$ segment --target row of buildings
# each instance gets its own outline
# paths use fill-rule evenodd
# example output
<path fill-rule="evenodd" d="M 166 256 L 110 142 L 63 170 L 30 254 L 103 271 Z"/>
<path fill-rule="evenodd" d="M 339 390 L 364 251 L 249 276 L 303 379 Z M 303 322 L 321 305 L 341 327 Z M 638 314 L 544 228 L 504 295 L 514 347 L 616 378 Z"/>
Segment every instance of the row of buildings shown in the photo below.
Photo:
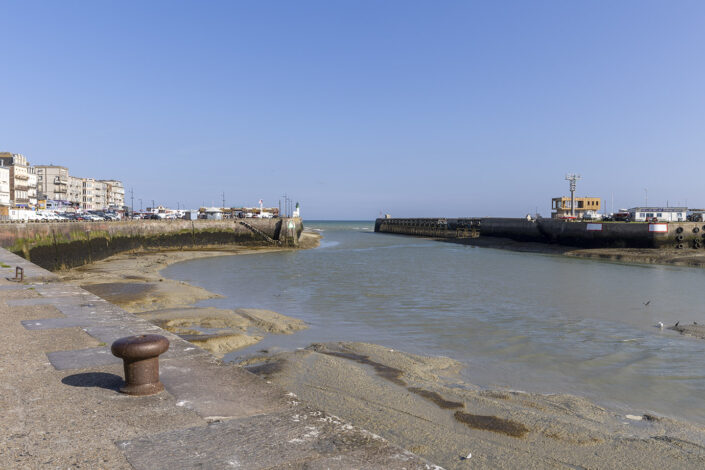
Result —
<path fill-rule="evenodd" d="M 0 151 L 0 216 L 8 216 L 12 210 L 32 210 L 50 208 L 72 207 L 77 209 L 96 210 L 123 209 L 125 193 L 122 182 L 115 180 L 99 180 L 92 178 L 82 178 L 69 175 L 68 167 L 52 165 L 31 165 L 23 155 Z"/>
<path fill-rule="evenodd" d="M 628 209 L 622 209 L 618 212 L 611 215 L 601 215 L 597 212 L 601 210 L 601 199 L 597 197 L 572 197 L 574 198 L 564 196 L 552 199 L 552 218 L 568 220 L 601 219 L 609 218 L 614 220 L 642 222 L 646 221 L 679 222 L 690 220 L 704 221 L 705 215 L 705 209 L 690 209 L 686 207 L 673 207 L 639 206 Z M 572 205 L 576 205 L 573 211 Z"/>

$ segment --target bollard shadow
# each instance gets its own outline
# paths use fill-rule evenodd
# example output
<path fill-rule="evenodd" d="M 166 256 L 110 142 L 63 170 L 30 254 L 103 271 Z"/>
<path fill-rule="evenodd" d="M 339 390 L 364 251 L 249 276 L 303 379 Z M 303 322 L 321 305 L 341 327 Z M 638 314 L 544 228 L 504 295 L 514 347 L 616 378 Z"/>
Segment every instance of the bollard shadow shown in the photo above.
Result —
<path fill-rule="evenodd" d="M 62 379 L 62 384 L 78 387 L 95 387 L 118 391 L 124 382 L 122 377 L 111 373 L 95 372 L 91 372 L 87 373 L 81 373 L 68 376 Z"/>

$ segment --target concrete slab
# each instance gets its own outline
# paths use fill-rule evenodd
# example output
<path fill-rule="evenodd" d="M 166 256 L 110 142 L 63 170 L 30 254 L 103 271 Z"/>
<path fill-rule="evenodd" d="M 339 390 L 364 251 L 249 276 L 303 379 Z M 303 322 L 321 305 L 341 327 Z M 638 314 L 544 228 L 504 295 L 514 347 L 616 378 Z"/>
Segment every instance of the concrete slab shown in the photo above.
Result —
<path fill-rule="evenodd" d="M 8 285 L 0 285 L 0 290 L 16 290 L 27 289 L 27 287 L 23 285 L 19 284 L 12 284 Z"/>
<path fill-rule="evenodd" d="M 119 442 L 118 447 L 123 451 L 131 465 L 137 470 L 187 468 L 219 469 L 228 468 L 259 469 L 284 468 L 354 469 L 427 470 L 436 468 L 415 455 L 391 446 L 383 439 L 370 433 L 347 424 L 334 417 L 321 412 L 302 407 L 298 412 L 287 411 L 211 424 L 204 428 L 188 429 Z"/>
<path fill-rule="evenodd" d="M 78 350 L 48 352 L 47 356 L 50 362 L 56 370 L 85 369 L 93 367 L 118 363 L 123 361 L 111 354 L 109 347 L 101 347 Z"/>
<path fill-rule="evenodd" d="M 45 304 L 53 305 L 57 304 L 57 300 L 52 298 L 42 297 L 36 297 L 38 298 L 21 299 L 11 300 L 7 300 L 6 302 L 8 306 L 26 306 L 47 305 Z"/>
<path fill-rule="evenodd" d="M 160 380 L 168 391 L 184 406 L 195 411 L 206 419 L 223 419 L 244 417 L 284 409 L 292 405 L 292 400 L 281 390 L 264 382 L 261 378 L 239 367 L 220 363 L 211 356 L 207 361 L 203 358 L 163 360 L 160 363 Z"/>
<path fill-rule="evenodd" d="M 86 322 L 85 320 L 73 318 L 48 318 L 50 319 L 30 320 L 25 320 L 20 323 L 27 329 L 32 330 L 55 329 L 73 327 L 85 326 Z"/>

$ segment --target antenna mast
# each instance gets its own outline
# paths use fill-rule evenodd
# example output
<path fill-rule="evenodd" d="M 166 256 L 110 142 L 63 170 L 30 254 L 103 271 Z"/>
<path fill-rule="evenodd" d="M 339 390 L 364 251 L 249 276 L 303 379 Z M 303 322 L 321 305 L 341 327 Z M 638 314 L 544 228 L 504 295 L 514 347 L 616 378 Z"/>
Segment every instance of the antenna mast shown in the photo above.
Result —
<path fill-rule="evenodd" d="M 576 188 L 576 182 L 581 179 L 581 176 L 573 173 L 566 175 L 565 180 L 569 181 L 569 185 L 571 194 L 571 216 L 575 218 L 575 206 L 574 195 Z"/>

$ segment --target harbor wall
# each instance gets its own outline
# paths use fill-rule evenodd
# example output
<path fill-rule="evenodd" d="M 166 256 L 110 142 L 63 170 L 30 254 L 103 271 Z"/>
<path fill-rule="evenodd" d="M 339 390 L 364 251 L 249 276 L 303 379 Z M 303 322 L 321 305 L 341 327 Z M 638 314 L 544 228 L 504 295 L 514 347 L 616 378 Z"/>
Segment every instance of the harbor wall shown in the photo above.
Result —
<path fill-rule="evenodd" d="M 619 248 L 653 248 L 700 249 L 705 247 L 705 224 L 694 222 L 675 222 L 654 224 L 633 222 L 577 222 L 552 219 L 500 218 L 471 218 L 461 219 L 441 218 L 425 219 L 376 219 L 375 231 L 379 232 L 445 238 L 484 237 L 500 237 L 525 242 L 550 243 L 569 246 L 592 248 L 612 247 Z M 463 227 L 471 227 L 470 231 Z"/>
<path fill-rule="evenodd" d="M 278 218 L 274 219 L 186 220 L 135 220 L 98 222 L 0 223 L 0 246 L 46 269 L 53 270 L 73 267 L 99 260 L 120 252 L 132 250 L 185 249 L 200 249 L 234 244 L 260 246 L 297 246 L 303 227 L 301 218 Z"/>

